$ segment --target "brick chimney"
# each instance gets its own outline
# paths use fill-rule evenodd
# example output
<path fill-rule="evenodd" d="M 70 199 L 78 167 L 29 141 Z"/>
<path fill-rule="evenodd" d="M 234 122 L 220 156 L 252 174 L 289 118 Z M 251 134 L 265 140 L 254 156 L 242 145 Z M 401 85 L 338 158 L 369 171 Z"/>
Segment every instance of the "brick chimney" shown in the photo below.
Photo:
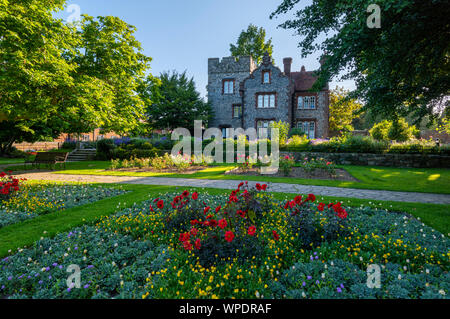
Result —
<path fill-rule="evenodd" d="M 288 58 L 284 58 L 283 61 L 284 67 L 284 71 L 285 75 L 290 75 L 291 71 L 292 58 L 290 57 L 286 57 Z"/>

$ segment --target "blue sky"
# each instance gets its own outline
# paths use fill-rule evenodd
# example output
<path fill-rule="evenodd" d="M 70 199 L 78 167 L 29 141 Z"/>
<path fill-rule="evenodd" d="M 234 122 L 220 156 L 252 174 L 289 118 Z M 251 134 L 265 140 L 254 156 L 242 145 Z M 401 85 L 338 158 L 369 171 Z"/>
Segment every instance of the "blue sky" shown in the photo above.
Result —
<path fill-rule="evenodd" d="M 281 16 L 277 19 L 269 19 L 270 13 L 275 10 L 282 0 L 142 0 L 70 0 L 66 3 L 79 5 L 82 14 L 87 14 L 92 16 L 109 15 L 116 16 L 137 27 L 136 37 L 141 43 L 145 54 L 152 57 L 151 68 L 151 73 L 158 76 L 162 71 L 173 70 L 182 71 L 186 70 L 189 76 L 193 76 L 198 90 L 202 96 L 206 96 L 207 74 L 207 61 L 209 57 L 222 57 L 230 55 L 229 48 L 230 43 L 235 43 L 241 31 L 251 23 L 266 28 L 267 36 L 273 39 L 275 65 L 282 66 L 283 57 L 293 57 L 292 71 L 298 71 L 304 64 L 307 70 L 312 70 L 318 68 L 318 53 L 302 60 L 298 46 L 299 38 L 293 34 L 293 30 L 286 30 L 276 27 L 288 16 Z M 349 89 L 355 88 L 351 80 L 342 83 L 332 82 L 329 87 L 333 88 L 338 84 Z M 67 19 L 72 13 L 63 11 L 57 16 Z"/>

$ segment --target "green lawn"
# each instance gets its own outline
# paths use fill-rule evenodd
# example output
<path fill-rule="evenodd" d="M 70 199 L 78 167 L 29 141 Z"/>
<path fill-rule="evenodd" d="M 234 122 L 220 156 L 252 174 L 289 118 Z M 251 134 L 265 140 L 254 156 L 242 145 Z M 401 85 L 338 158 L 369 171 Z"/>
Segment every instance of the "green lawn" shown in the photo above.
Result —
<path fill-rule="evenodd" d="M 235 166 L 228 164 L 215 165 L 193 174 L 161 173 L 140 173 L 113 171 L 105 170 L 109 167 L 109 162 L 103 161 L 91 161 L 87 162 L 67 163 L 67 170 L 55 172 L 62 174 L 110 175 L 117 176 L 156 177 L 170 177 L 204 179 L 231 180 L 248 180 L 268 182 L 280 182 L 297 184 L 369 189 L 418 192 L 450 194 L 450 169 L 435 169 L 401 168 L 366 166 L 341 165 L 340 167 L 345 169 L 360 182 L 291 178 L 264 176 L 247 176 L 225 175 L 226 171 Z M 20 170 L 24 168 L 20 166 L 18 167 L 9 167 L 13 170 Z"/>
<path fill-rule="evenodd" d="M 24 162 L 24 158 L 4 158 L 0 157 L 0 165 L 6 165 L 11 164 L 22 163 Z"/>
<path fill-rule="evenodd" d="M 119 186 L 131 192 L 119 196 L 98 201 L 94 203 L 44 215 L 5 227 L 0 228 L 0 258 L 10 254 L 9 250 L 14 251 L 25 246 L 29 246 L 42 237 L 52 237 L 61 232 L 67 231 L 77 226 L 88 223 L 93 223 L 102 217 L 116 212 L 119 204 L 123 208 L 131 206 L 135 203 L 155 197 L 162 193 L 172 191 L 179 192 L 184 189 L 195 190 L 202 192 L 206 191 L 212 194 L 222 194 L 229 193 L 228 190 L 200 188 L 182 188 L 170 186 L 126 185 Z M 450 234 L 450 205 L 446 205 L 392 202 L 318 196 L 317 201 L 330 202 L 343 201 L 345 206 L 351 206 L 355 207 L 363 205 L 407 213 L 420 218 L 425 223 L 446 235 Z M 278 199 L 294 198 L 294 194 L 274 193 Z M 107 187 L 114 187 L 110 183 Z"/>

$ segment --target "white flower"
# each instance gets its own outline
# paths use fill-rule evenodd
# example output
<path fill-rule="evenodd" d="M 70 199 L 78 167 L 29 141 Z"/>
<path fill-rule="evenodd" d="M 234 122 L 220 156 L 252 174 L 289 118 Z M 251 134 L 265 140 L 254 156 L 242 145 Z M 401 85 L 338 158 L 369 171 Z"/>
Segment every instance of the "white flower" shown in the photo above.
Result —
<path fill-rule="evenodd" d="M 305 292 L 302 292 L 302 297 L 305 298 L 306 296 Z"/>
<path fill-rule="evenodd" d="M 398 280 L 401 280 L 402 278 L 401 274 L 398 275 Z"/>
<path fill-rule="evenodd" d="M 257 290 L 255 293 L 255 296 L 258 298 L 260 298 L 260 294 Z"/>
<path fill-rule="evenodd" d="M 444 290 L 443 289 L 439 290 L 439 292 L 440 294 L 445 296 L 446 294 Z"/>

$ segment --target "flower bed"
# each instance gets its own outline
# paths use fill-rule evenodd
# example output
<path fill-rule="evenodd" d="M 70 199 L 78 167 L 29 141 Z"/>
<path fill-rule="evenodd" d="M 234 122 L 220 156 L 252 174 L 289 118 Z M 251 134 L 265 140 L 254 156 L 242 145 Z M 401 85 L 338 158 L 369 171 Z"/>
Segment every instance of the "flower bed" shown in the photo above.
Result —
<path fill-rule="evenodd" d="M 196 160 L 195 156 L 190 157 L 186 155 L 184 156 L 180 155 L 174 156 L 166 153 L 162 156 L 151 158 L 132 158 L 129 160 L 112 159 L 109 169 L 112 170 L 143 171 L 166 172 L 178 172 L 193 173 L 196 171 L 204 169 L 213 160 L 202 156 L 201 160 Z"/>
<path fill-rule="evenodd" d="M 0 297 L 21 298 L 37 297 L 82 298 L 122 298 L 383 298 L 447 298 L 449 291 L 450 240 L 411 216 L 366 207 L 354 208 L 343 207 L 341 203 L 322 203 L 313 194 L 284 201 L 275 200 L 267 191 L 267 186 L 258 184 L 256 189 L 250 189 L 242 182 L 229 196 L 190 193 L 168 194 L 133 206 L 103 219 L 94 227 L 83 227 L 50 239 L 41 240 L 32 248 L 20 251 L 14 255 L 0 261 Z M 65 284 L 68 275 L 65 270 L 71 264 L 80 265 L 82 285 L 80 289 L 69 289 Z M 381 266 L 381 288 L 368 288 L 366 268 L 373 263 Z"/>
<path fill-rule="evenodd" d="M 0 201 L 0 227 L 16 223 L 27 219 L 31 219 L 43 214 L 66 209 L 91 203 L 106 198 L 123 194 L 124 190 L 102 187 L 97 187 L 81 184 L 65 184 L 43 183 L 41 182 L 37 184 L 34 183 L 22 184 L 15 194 Z"/>

